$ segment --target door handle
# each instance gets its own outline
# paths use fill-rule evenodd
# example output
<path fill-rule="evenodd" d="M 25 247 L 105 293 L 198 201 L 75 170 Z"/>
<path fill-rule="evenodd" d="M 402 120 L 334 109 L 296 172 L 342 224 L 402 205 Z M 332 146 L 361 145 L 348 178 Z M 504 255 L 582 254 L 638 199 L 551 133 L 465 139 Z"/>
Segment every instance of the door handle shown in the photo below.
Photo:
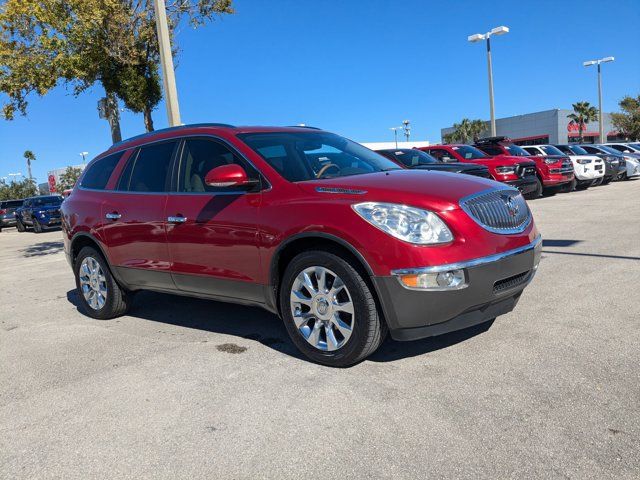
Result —
<path fill-rule="evenodd" d="M 120 219 L 122 215 L 117 212 L 113 212 L 111 213 L 107 213 L 105 216 L 106 219 L 115 220 Z"/>
<path fill-rule="evenodd" d="M 167 218 L 167 222 L 171 223 L 178 224 L 186 222 L 187 219 L 188 218 L 181 215 L 177 215 L 179 216 L 170 216 Z"/>

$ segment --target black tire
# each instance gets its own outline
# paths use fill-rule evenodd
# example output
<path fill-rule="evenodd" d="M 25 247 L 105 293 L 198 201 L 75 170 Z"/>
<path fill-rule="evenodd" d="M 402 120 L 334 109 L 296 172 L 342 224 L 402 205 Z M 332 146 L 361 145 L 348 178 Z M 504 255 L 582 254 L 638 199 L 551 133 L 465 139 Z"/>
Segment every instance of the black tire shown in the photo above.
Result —
<path fill-rule="evenodd" d="M 20 219 L 17 219 L 16 222 L 16 228 L 18 232 L 24 232 L 26 231 L 26 227 L 25 226 Z"/>
<path fill-rule="evenodd" d="M 548 187 L 544 188 L 542 194 L 544 197 L 548 197 L 556 195 L 560 190 L 563 187 L 552 186 L 554 187 Z"/>
<path fill-rule="evenodd" d="M 629 178 L 627 172 L 625 172 L 620 176 L 620 180 L 622 181 L 626 181 L 630 179 Z"/>
<path fill-rule="evenodd" d="M 535 190 L 529 193 L 524 197 L 527 199 L 536 199 L 540 197 L 542 195 L 543 191 L 543 187 L 542 183 L 539 178 L 536 177 L 536 186 Z"/>
<path fill-rule="evenodd" d="M 607 185 L 612 182 L 613 178 L 614 177 L 607 177 L 609 178 L 604 178 L 602 182 L 602 185 Z"/>
<path fill-rule="evenodd" d="M 85 314 L 93 318 L 100 319 L 111 319 L 122 315 L 126 313 L 130 305 L 132 296 L 121 287 L 116 281 L 112 275 L 109 266 L 99 251 L 92 247 L 84 247 L 79 253 L 75 261 L 73 270 L 75 275 L 77 292 L 79 301 Z M 104 306 L 98 310 L 91 307 L 85 298 L 80 283 L 80 276 L 79 271 L 83 261 L 86 257 L 91 257 L 97 261 L 101 268 L 104 274 L 107 291 L 107 297 Z"/>
<path fill-rule="evenodd" d="M 33 229 L 36 234 L 38 234 L 43 232 L 43 228 L 42 226 L 36 218 L 32 218 L 32 223 Z"/>
<path fill-rule="evenodd" d="M 279 299 L 281 313 L 288 333 L 294 344 L 304 355 L 314 362 L 333 367 L 348 367 L 361 361 L 373 353 L 380 345 L 386 336 L 388 329 L 385 321 L 379 313 L 373 293 L 361 274 L 348 262 L 339 256 L 322 250 L 303 252 L 293 258 L 286 269 L 280 286 Z M 353 314 L 352 321 L 353 329 L 350 337 L 341 347 L 333 351 L 320 350 L 311 345 L 301 334 L 295 324 L 291 310 L 290 297 L 296 278 L 305 268 L 314 267 L 323 267 L 333 272 L 341 278 L 349 293 L 353 306 Z"/>
<path fill-rule="evenodd" d="M 594 182 L 592 181 L 587 181 L 583 182 L 578 182 L 575 188 L 577 190 L 585 190 L 589 188 L 590 186 L 594 185 Z"/>
<path fill-rule="evenodd" d="M 559 193 L 569 193 L 575 190 L 578 184 L 576 179 L 574 178 L 572 181 L 566 184 L 559 187 Z"/>

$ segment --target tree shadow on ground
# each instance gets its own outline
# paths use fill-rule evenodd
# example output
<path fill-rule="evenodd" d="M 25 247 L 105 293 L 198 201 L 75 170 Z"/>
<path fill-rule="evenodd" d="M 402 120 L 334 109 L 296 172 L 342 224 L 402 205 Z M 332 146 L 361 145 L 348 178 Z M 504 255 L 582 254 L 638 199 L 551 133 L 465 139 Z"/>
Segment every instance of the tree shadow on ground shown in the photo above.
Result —
<path fill-rule="evenodd" d="M 63 241 L 48 241 L 46 242 L 40 242 L 29 246 L 24 249 L 18 251 L 22 253 L 23 257 L 29 257 L 42 256 L 54 254 L 59 253 L 63 248 Z"/>

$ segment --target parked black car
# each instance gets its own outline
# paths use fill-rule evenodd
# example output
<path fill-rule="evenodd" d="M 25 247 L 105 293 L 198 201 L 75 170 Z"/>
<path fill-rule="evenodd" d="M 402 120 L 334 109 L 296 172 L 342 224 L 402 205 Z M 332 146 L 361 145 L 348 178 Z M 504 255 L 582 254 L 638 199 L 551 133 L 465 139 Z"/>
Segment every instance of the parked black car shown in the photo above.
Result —
<path fill-rule="evenodd" d="M 16 225 L 16 220 L 14 212 L 18 208 L 23 205 L 23 200 L 4 200 L 0 202 L 0 232 L 4 228 L 14 226 Z"/>
<path fill-rule="evenodd" d="M 626 161 L 623 154 L 620 153 L 613 149 L 609 149 L 599 145 L 580 145 L 584 150 L 590 154 L 596 155 L 611 163 L 612 169 L 614 170 L 613 179 L 614 181 L 619 180 L 623 177 L 627 170 L 626 165 Z"/>
<path fill-rule="evenodd" d="M 25 199 L 23 205 L 15 211 L 17 231 L 24 232 L 27 226 L 32 226 L 35 233 L 40 233 L 46 228 L 60 225 L 61 221 L 60 207 L 63 199 L 58 195 L 50 195 L 46 196 L 38 196 Z"/>
<path fill-rule="evenodd" d="M 390 149 L 376 150 L 376 152 L 388 158 L 398 164 L 407 168 L 450 172 L 467 174 L 491 179 L 492 178 L 487 167 L 482 165 L 472 164 L 468 164 L 460 162 L 444 162 L 439 160 L 425 152 L 417 149 L 411 149 L 401 148 L 399 149 Z"/>

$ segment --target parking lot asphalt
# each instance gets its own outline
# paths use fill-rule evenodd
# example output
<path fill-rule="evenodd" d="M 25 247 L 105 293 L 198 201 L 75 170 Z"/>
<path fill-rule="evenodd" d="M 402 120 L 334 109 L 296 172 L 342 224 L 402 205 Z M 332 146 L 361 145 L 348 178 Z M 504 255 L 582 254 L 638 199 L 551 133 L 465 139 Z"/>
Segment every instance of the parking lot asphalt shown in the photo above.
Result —
<path fill-rule="evenodd" d="M 639 478 L 640 462 L 640 181 L 628 181 L 529 202 L 545 240 L 540 270 L 513 313 L 498 318 L 493 324 L 407 344 L 388 340 L 373 357 L 350 369 L 332 369 L 309 363 L 295 351 L 279 318 L 257 309 L 155 293 L 140 293 L 129 315 L 109 322 L 90 319 L 78 312 L 72 273 L 64 258 L 60 230 L 37 234 L 6 229 L 0 233 L 0 478 L 293 478 Z"/>

